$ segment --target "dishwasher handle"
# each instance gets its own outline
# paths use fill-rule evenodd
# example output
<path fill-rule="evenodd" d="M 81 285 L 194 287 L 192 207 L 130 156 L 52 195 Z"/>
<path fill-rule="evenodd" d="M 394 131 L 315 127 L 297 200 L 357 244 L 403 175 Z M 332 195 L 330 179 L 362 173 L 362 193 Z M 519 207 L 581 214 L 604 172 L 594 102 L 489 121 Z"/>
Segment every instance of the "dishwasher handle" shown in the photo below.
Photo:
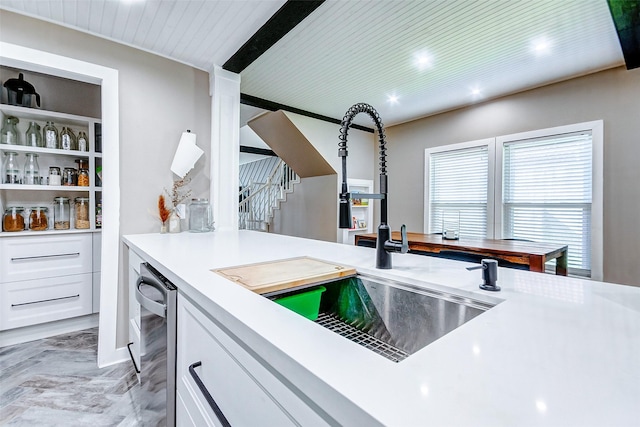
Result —
<path fill-rule="evenodd" d="M 136 285 L 135 296 L 138 303 L 143 307 L 152 313 L 163 318 L 166 318 L 167 305 L 155 301 L 147 297 L 142 293 L 140 289 L 142 285 L 145 285 L 153 287 L 160 291 L 162 294 L 166 296 L 167 290 L 160 284 L 152 280 L 145 280 L 145 276 L 140 276 L 137 280 Z"/>

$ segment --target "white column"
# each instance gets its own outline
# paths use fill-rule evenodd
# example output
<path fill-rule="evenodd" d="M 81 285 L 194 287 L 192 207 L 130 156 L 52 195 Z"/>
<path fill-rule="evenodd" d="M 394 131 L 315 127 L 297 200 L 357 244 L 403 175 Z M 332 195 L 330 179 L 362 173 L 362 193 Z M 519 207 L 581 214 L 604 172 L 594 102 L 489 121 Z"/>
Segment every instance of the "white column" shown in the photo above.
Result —
<path fill-rule="evenodd" d="M 239 158 L 240 85 L 240 75 L 224 70 L 216 65 L 210 76 L 210 93 L 212 100 L 211 165 L 210 201 L 211 200 L 216 230 L 236 230 L 238 226 Z"/>

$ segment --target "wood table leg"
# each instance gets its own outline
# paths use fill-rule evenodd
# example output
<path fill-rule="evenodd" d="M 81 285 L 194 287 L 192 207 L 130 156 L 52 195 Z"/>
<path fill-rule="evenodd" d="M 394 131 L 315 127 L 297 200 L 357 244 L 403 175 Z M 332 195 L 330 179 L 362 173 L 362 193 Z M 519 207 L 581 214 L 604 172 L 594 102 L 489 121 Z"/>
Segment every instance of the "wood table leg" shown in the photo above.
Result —
<path fill-rule="evenodd" d="M 545 262 L 544 256 L 540 255 L 530 255 L 529 258 L 529 270 L 531 271 L 544 273 L 545 269 L 544 268 L 544 260 Z"/>
<path fill-rule="evenodd" d="M 560 275 L 567 276 L 568 274 L 567 269 L 568 255 L 568 251 L 566 250 L 564 251 L 563 251 L 561 256 L 556 259 L 556 275 Z"/>

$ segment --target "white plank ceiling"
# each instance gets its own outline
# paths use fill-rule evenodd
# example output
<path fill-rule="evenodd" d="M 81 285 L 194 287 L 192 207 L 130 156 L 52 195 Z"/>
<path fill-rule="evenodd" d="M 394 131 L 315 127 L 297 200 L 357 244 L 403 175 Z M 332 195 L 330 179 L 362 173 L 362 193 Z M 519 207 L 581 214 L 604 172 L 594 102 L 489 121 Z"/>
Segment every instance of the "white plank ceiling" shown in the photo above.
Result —
<path fill-rule="evenodd" d="M 329 0 L 241 73 L 243 93 L 339 119 L 354 102 L 368 102 L 378 110 L 387 126 L 620 65 L 624 62 L 606 0 L 402 0 L 380 1 Z M 0 7 L 71 27 L 162 55 L 204 70 L 223 64 L 283 4 L 284 0 L 265 1 L 115 0 L 0 0 Z M 370 125 L 368 118 L 358 116 L 357 123 Z M 395 103 L 389 100 L 392 95 L 398 99 Z"/>

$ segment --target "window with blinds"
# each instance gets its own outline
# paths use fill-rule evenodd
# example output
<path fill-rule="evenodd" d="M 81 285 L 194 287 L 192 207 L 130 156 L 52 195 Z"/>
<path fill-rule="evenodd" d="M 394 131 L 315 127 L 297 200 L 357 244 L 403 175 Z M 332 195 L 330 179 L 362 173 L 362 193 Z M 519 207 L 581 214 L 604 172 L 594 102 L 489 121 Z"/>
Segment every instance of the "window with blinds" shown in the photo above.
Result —
<path fill-rule="evenodd" d="M 487 214 L 489 170 L 488 163 L 488 146 L 479 146 L 470 148 L 430 153 L 429 160 L 429 228 L 431 233 L 442 233 L 443 212 L 450 211 L 458 211 L 460 219 L 460 235 L 464 236 L 485 238 L 487 231 Z"/>
<path fill-rule="evenodd" d="M 591 258 L 592 164 L 592 132 L 580 132 L 521 141 L 507 142 L 503 145 L 502 207 L 503 211 L 503 237 L 559 244 L 568 244 L 568 266 L 572 274 L 589 275 L 591 268 L 590 262 Z"/>

